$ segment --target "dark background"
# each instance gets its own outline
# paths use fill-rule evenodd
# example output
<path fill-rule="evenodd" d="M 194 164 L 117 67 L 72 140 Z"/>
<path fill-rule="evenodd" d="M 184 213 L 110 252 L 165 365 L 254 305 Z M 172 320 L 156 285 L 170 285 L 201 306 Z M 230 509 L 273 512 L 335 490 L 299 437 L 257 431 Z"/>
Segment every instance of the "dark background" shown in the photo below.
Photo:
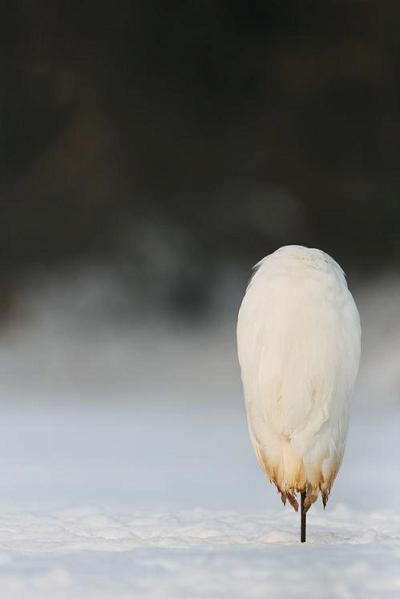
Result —
<path fill-rule="evenodd" d="M 383 269 L 398 268 L 400 261 L 400 162 L 400 4 L 396 2 L 297 2 L 205 0 L 192 2 L 140 0 L 122 2 L 19 2 L 3 4 L 0 25 L 1 63 L 0 118 L 0 246 L 3 312 L 14 304 L 20 281 L 86 261 L 104 262 L 125 281 L 136 280 L 131 292 L 148 298 L 158 292 L 172 311 L 196 313 L 205 311 L 222 271 L 231 268 L 246 271 L 262 256 L 283 244 L 298 243 L 322 248 L 363 279 Z"/>

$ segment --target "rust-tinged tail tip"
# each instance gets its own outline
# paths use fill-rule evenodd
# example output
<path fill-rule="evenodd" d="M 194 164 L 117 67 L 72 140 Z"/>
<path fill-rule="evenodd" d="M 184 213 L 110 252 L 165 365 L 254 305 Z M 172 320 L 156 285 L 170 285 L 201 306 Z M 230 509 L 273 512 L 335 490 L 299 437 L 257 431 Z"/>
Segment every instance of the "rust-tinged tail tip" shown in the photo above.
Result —
<path fill-rule="evenodd" d="M 298 506 L 299 508 L 298 502 L 294 494 L 289 492 L 279 491 L 281 496 L 281 501 L 286 507 L 286 503 L 288 500 L 290 504 L 297 513 L 298 509 Z"/>
<path fill-rule="evenodd" d="M 304 513 L 308 513 L 307 512 L 313 503 L 317 500 L 318 496 L 318 493 L 311 493 L 311 492 L 307 494 L 304 501 Z"/>
<path fill-rule="evenodd" d="M 297 513 L 299 506 L 299 505 L 297 500 L 294 494 L 286 492 L 286 496 L 290 504 Z"/>

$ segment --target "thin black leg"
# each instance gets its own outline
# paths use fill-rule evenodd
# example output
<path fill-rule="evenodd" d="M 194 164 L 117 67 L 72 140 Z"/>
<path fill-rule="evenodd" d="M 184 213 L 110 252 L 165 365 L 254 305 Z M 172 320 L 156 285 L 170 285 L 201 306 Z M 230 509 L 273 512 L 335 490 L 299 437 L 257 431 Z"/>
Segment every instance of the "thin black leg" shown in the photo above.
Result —
<path fill-rule="evenodd" d="M 304 510 L 304 503 L 306 496 L 306 491 L 302 492 L 301 493 L 301 543 L 307 542 L 306 541 L 306 513 Z"/>

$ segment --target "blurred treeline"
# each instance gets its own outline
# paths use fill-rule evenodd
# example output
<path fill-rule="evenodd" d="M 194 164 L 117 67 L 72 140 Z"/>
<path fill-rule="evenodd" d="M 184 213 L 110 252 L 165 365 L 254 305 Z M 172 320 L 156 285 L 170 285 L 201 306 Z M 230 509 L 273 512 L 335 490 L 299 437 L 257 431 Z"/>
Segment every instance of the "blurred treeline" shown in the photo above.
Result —
<path fill-rule="evenodd" d="M 272 249 L 289 242 L 320 246 L 350 267 L 366 273 L 400 263 L 400 2 L 300 2 L 213 0 L 157 2 L 153 0 L 54 2 L 35 1 L 3 2 L 0 22 L 1 72 L 0 253 L 4 283 L 26 272 L 91 257 L 128 262 L 143 272 L 157 259 L 161 270 L 176 269 L 184 294 L 210 278 L 216 265 L 225 262 L 251 264 Z"/>

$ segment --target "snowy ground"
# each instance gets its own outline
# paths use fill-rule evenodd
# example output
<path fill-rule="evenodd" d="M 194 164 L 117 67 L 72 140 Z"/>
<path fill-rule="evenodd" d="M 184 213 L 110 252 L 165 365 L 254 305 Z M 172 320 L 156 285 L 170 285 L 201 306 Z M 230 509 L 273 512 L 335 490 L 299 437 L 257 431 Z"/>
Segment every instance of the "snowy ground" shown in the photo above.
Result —
<path fill-rule="evenodd" d="M 1 431 L 0 487 L 3 493 L 0 520 L 0 594 L 1 598 L 64 599 L 186 598 L 343 597 L 398 597 L 400 593 L 400 472 L 398 460 L 400 453 L 400 412 L 394 407 L 353 417 L 346 459 L 325 513 L 318 505 L 309 512 L 308 544 L 298 544 L 298 516 L 288 507 L 284 508 L 272 486 L 264 482 L 250 450 L 241 404 L 220 403 L 186 406 L 182 404 L 136 406 L 129 404 L 114 406 L 23 406 L 4 409 Z"/>
<path fill-rule="evenodd" d="M 375 288 L 364 290 L 359 299 L 364 330 L 363 363 L 351 421 L 345 459 L 325 513 L 319 504 L 308 512 L 308 544 L 299 544 L 299 516 L 288 506 L 284 509 L 274 488 L 263 479 L 249 445 L 234 346 L 234 308 L 221 325 L 187 331 L 144 327 L 134 330 L 121 322 L 106 323 L 91 286 L 84 294 L 75 280 L 44 299 L 42 293 L 21 308 L 19 320 L 0 334 L 0 599 L 211 599 L 400 597 L 400 447 L 399 360 L 400 354 L 399 281 L 378 282 Z"/>
<path fill-rule="evenodd" d="M 134 511 L 118 515 L 101 508 L 92 508 L 24 514 L 11 510 L 4 512 L 0 520 L 2 541 L 0 591 L 2 597 L 109 598 L 139 597 L 149 599 L 165 597 L 294 597 L 398 597 L 400 592 L 400 520 L 391 512 L 358 513 L 337 506 L 329 515 L 315 514 L 311 528 L 310 543 L 304 546 L 297 543 L 293 519 L 288 513 L 276 514 L 245 513 L 195 510 L 178 514 Z"/>

